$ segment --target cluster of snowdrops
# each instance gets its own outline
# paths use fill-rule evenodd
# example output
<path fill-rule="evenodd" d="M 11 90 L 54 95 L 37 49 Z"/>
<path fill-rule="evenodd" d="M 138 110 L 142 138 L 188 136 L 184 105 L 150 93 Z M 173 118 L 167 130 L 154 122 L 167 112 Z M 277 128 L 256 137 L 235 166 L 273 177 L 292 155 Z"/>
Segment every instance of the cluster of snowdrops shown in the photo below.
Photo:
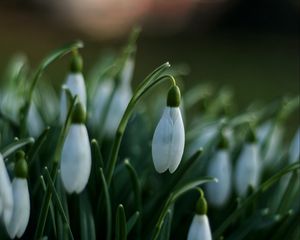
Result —
<path fill-rule="evenodd" d="M 135 65 L 136 33 L 133 33 L 121 53 L 102 57 L 92 70 L 84 75 L 83 61 L 78 49 L 83 45 L 78 41 L 54 52 L 44 59 L 35 72 L 30 73 L 25 58 L 18 56 L 11 63 L 4 80 L 5 85 L 0 92 L 0 215 L 1 221 L 0 238 L 51 239 L 172 239 L 204 240 L 225 238 L 232 239 L 276 239 L 289 234 L 289 239 L 296 239 L 300 234 L 295 223 L 299 218 L 299 204 L 296 200 L 299 196 L 299 128 L 292 139 L 285 140 L 285 124 L 299 106 L 299 97 L 291 97 L 277 100 L 267 105 L 254 104 L 240 113 L 234 112 L 232 90 L 225 88 L 218 91 L 208 84 L 202 84 L 184 92 L 182 97 L 179 86 L 184 86 L 182 79 L 186 78 L 179 67 L 172 69 L 169 62 L 159 66 L 132 90 L 131 81 Z M 58 95 L 50 82 L 39 80 L 45 76 L 46 67 L 68 53 L 71 53 L 71 64 L 66 68 L 67 76 Z M 203 190 L 198 187 L 204 183 Z"/>

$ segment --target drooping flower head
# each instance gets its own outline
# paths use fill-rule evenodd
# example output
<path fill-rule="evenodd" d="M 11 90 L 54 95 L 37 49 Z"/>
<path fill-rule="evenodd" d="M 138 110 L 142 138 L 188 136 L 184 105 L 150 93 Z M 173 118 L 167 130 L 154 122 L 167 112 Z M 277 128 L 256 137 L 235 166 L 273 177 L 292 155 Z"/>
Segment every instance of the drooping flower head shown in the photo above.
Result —
<path fill-rule="evenodd" d="M 87 99 L 86 92 L 86 88 L 83 75 L 82 76 L 82 72 L 83 64 L 82 59 L 78 52 L 74 52 L 70 67 L 70 72 L 67 76 L 66 82 L 65 85 L 70 91 L 73 96 L 77 95 L 79 101 L 82 105 L 85 111 L 86 111 Z M 60 121 L 62 125 L 66 119 L 68 110 L 68 103 L 66 94 L 63 90 L 61 97 Z"/>
<path fill-rule="evenodd" d="M 237 192 L 239 196 L 246 196 L 249 187 L 255 188 L 258 186 L 260 178 L 260 162 L 259 149 L 257 143 L 256 136 L 254 132 L 250 126 L 246 142 L 243 147 L 239 157 L 237 161 L 235 172 L 235 187 Z"/>
<path fill-rule="evenodd" d="M 0 152 L 0 216 L 3 220 L 5 224 L 9 223 L 11 219 L 13 210 L 13 193 L 10 179 L 5 165 L 4 160 Z"/>
<path fill-rule="evenodd" d="M 230 196 L 232 187 L 232 171 L 231 166 L 228 140 L 222 131 L 220 138 L 220 140 L 215 153 L 209 163 L 208 170 L 207 174 L 218 179 L 218 183 L 209 183 L 206 185 L 207 197 L 210 204 L 214 206 L 219 207 L 223 206 L 227 201 Z"/>
<path fill-rule="evenodd" d="M 196 212 L 195 216 L 194 216 L 188 232 L 187 240 L 211 240 L 212 238 L 211 231 L 208 219 L 206 213 L 207 215 L 207 203 L 204 197 L 203 191 L 200 188 L 200 196 L 197 202 L 196 207 Z"/>
<path fill-rule="evenodd" d="M 13 212 L 11 220 L 6 224 L 6 228 L 9 235 L 12 240 L 16 237 L 20 238 L 24 233 L 27 227 L 30 215 L 30 200 L 27 180 L 28 172 L 28 167 L 27 163 L 25 159 L 25 155 L 23 151 L 19 151 L 16 156 L 15 177 L 12 184 L 13 194 L 13 201 L 14 203 L 13 208 Z"/>
<path fill-rule="evenodd" d="M 170 89 L 168 93 L 167 100 L 167 105 L 159 122 L 155 130 L 152 142 L 152 155 L 155 168 L 158 173 L 162 173 L 168 170 L 171 174 L 176 170 L 180 163 L 183 153 L 184 149 L 185 137 L 184 125 L 182 120 L 181 113 L 179 108 L 181 97 L 179 88 L 174 84 Z"/>
<path fill-rule="evenodd" d="M 90 174 L 91 168 L 91 152 L 89 139 L 87 131 L 85 124 L 86 118 L 86 113 L 81 103 L 76 103 L 74 112 L 72 118 L 72 122 L 62 150 L 62 155 L 60 164 L 61 172 L 61 176 L 62 182 L 64 187 L 68 193 L 74 193 L 72 192 L 80 193 L 85 187 L 87 185 Z"/>

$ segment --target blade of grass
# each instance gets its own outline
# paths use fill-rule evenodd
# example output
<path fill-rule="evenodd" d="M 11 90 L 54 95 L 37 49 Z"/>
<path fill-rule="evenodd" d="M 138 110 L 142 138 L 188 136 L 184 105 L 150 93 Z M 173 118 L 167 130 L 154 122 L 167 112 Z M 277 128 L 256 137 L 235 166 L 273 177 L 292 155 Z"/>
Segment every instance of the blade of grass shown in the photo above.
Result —
<path fill-rule="evenodd" d="M 140 213 L 137 211 L 128 219 L 127 224 L 127 234 L 129 234 L 133 228 L 134 226 L 137 222 L 140 216 Z"/>
<path fill-rule="evenodd" d="M 117 240 L 126 240 L 127 238 L 127 231 L 126 218 L 124 208 L 122 204 L 119 204 L 118 209 L 117 207 L 116 220 L 115 238 Z"/>
<path fill-rule="evenodd" d="M 64 222 L 68 228 L 68 231 L 71 238 L 72 239 L 74 240 L 73 234 L 71 230 L 70 223 L 69 225 L 69 220 L 63 208 L 63 206 L 59 198 L 59 196 L 56 190 L 53 182 L 51 178 L 50 173 L 47 167 L 45 167 L 45 175 L 48 182 L 48 185 L 46 186 L 50 186 L 55 202 L 61 216 Z"/>
<path fill-rule="evenodd" d="M 111 239 L 111 233 L 112 225 L 111 227 L 112 221 L 111 205 L 109 193 L 108 191 L 108 187 L 105 178 L 104 173 L 102 168 L 99 169 L 100 173 L 102 186 L 104 194 L 106 207 L 105 206 L 106 212 L 106 219 L 107 227 L 106 225 L 107 230 L 106 233 L 107 231 L 106 239 L 109 240 Z"/>

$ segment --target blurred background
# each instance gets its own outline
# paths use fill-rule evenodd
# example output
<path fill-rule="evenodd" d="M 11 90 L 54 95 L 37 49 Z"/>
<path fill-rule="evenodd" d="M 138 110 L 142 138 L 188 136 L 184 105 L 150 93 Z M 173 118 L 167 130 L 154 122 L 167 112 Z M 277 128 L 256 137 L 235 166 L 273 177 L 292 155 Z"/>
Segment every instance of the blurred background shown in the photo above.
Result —
<path fill-rule="evenodd" d="M 241 107 L 255 99 L 267 101 L 286 94 L 299 94 L 299 31 L 300 5 L 298 0 L 175 0 L 171 1 L 155 0 L 54 0 L 50 1 L 36 0 L 0 0 L 0 72 L 3 72 L 12 55 L 19 52 L 26 53 L 33 67 L 37 65 L 41 59 L 51 51 L 71 40 L 80 39 L 85 42 L 85 47 L 82 52 L 85 58 L 85 65 L 87 70 L 93 63 L 106 48 L 119 49 L 126 41 L 127 36 L 134 25 L 138 24 L 142 26 L 143 31 L 138 42 L 137 60 L 134 81 L 138 81 L 157 66 L 166 61 L 178 64 L 185 63 L 189 68 L 190 73 L 184 80 L 188 89 L 196 82 L 212 82 L 217 86 L 232 86 Z M 54 64 L 48 71 L 49 80 L 61 84 L 66 74 L 66 65 L 60 62 Z"/>

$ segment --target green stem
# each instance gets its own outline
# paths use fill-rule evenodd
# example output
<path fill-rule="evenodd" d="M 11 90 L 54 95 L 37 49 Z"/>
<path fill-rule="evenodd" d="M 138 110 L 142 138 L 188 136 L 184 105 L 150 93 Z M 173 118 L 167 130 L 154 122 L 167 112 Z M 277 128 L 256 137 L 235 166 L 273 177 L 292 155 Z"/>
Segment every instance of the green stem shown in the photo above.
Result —
<path fill-rule="evenodd" d="M 148 81 L 144 81 L 144 84 L 139 87 L 136 91 L 129 103 L 121 120 L 117 129 L 115 137 L 113 144 L 112 151 L 108 162 L 107 175 L 107 183 L 109 187 L 110 185 L 114 171 L 117 160 L 118 155 L 121 142 L 129 119 L 136 105 L 142 96 L 149 90 L 160 82 L 164 80 L 171 79 L 172 82 L 173 80 L 170 75 L 165 75 L 152 80 L 154 79 L 150 77 L 149 76 Z"/>
<path fill-rule="evenodd" d="M 54 155 L 53 164 L 50 175 L 53 182 L 56 180 L 59 163 L 64 142 L 68 132 L 71 122 L 71 117 L 74 111 L 75 104 L 77 100 L 77 96 L 75 96 L 71 104 L 65 124 L 61 131 L 55 151 Z M 43 235 L 44 228 L 46 223 L 48 212 L 51 200 L 52 195 L 52 191 L 50 185 L 48 184 L 43 200 L 40 214 L 38 220 L 37 226 L 34 239 L 41 239 Z"/>

